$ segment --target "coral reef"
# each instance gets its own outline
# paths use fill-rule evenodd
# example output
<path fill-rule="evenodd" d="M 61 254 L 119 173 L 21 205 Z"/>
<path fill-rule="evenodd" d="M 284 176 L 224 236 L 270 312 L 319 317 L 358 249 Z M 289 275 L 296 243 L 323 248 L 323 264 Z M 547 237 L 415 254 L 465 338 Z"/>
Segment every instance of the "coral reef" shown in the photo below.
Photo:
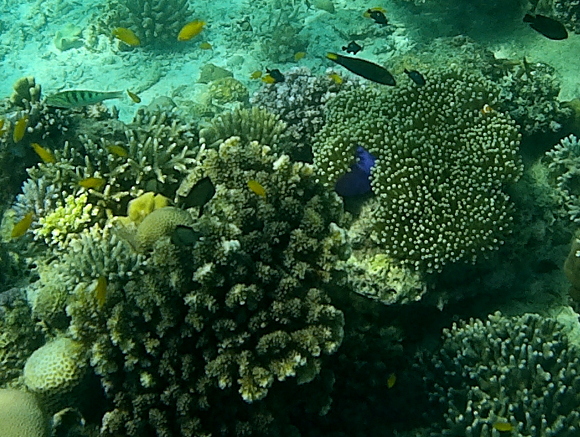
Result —
<path fill-rule="evenodd" d="M 327 105 L 327 123 L 316 136 L 313 148 L 319 178 L 330 190 L 341 175 L 347 172 L 354 160 L 356 146 L 362 146 L 378 159 L 371 173 L 371 190 L 380 201 L 368 224 L 374 231 L 373 238 L 386 255 L 405 264 L 427 271 L 438 271 L 447 263 L 463 260 L 474 262 L 482 253 L 495 249 L 503 243 L 511 228 L 510 199 L 503 190 L 505 186 L 518 180 L 523 170 L 518 151 L 520 137 L 513 120 L 498 111 L 482 111 L 485 105 L 495 105 L 498 89 L 483 78 L 452 69 L 431 74 L 432 80 L 422 87 L 407 84 L 385 93 L 375 89 L 361 89 L 340 93 Z"/>
<path fill-rule="evenodd" d="M 252 105 L 264 108 L 270 112 L 279 116 L 281 120 L 287 124 L 287 133 L 292 145 L 286 152 L 295 159 L 311 161 L 312 157 L 311 147 L 314 135 L 324 124 L 324 106 L 329 101 L 341 90 L 353 89 L 353 82 L 345 77 L 341 83 L 336 83 L 330 76 L 319 76 L 312 74 L 308 68 L 302 67 L 295 67 L 284 73 L 286 81 L 276 84 L 264 84 L 251 98 Z M 329 73 L 334 71 L 329 69 Z"/>
<path fill-rule="evenodd" d="M 164 0 L 153 2 L 146 0 L 109 0 L 106 5 L 104 14 L 101 18 L 100 26 L 103 33 L 110 34 L 112 28 L 119 27 L 129 28 L 135 33 L 144 47 L 169 47 L 175 45 L 179 31 L 190 20 L 191 14 L 188 0 Z"/>
<path fill-rule="evenodd" d="M 500 423 L 520 436 L 548 437 L 553 436 L 573 436 L 578 434 L 578 427 L 580 398 L 576 390 L 580 381 L 578 374 L 579 364 L 577 347 L 569 341 L 562 326 L 553 319 L 531 314 L 515 317 L 508 317 L 496 313 L 489 316 L 487 321 L 472 319 L 468 322 L 461 322 L 444 331 L 442 349 L 427 362 L 427 381 L 432 401 L 440 406 L 445 421 L 441 430 L 434 428 L 435 435 L 495 436 Z"/>
<path fill-rule="evenodd" d="M 108 289 L 106 303 L 99 308 L 90 294 L 78 286 L 67 308 L 73 337 L 89 347 L 91 364 L 113 406 L 103 417 L 102 436 L 121 434 L 136 436 L 155 432 L 164 436 L 219 434 L 255 435 L 259 434 L 288 435 L 293 428 L 287 425 L 292 408 L 281 410 L 274 407 L 280 403 L 291 405 L 303 396 L 296 393 L 318 392 L 309 403 L 314 410 L 328 408 L 330 386 L 323 375 L 325 356 L 335 353 L 342 339 L 343 315 L 331 303 L 326 291 L 334 262 L 344 251 L 344 234 L 334 222 L 340 221 L 340 205 L 335 195 L 328 193 L 316 182 L 312 167 L 307 164 L 291 162 L 287 156 L 272 154 L 270 147 L 232 137 L 213 149 L 202 151 L 201 164 L 192 170 L 201 177 L 210 177 L 217 192 L 204 209 L 204 214 L 191 225 L 204 236 L 192 248 L 172 245 L 168 236 L 159 236 L 143 268 L 143 273 Z M 247 188 L 247 180 L 258 180 L 268 192 L 265 199 Z"/>
<path fill-rule="evenodd" d="M 247 104 L 249 99 L 249 91 L 241 82 L 232 77 L 225 77 L 223 78 L 215 79 L 210 82 L 208 87 L 207 94 L 209 101 L 212 104 L 223 106 L 224 105 L 236 103 Z"/>
<path fill-rule="evenodd" d="M 547 165 L 549 181 L 558 191 L 571 220 L 576 223 L 580 223 L 580 143 L 577 137 L 573 135 L 564 138 L 551 149 L 547 151 L 543 160 L 545 165 Z"/>
<path fill-rule="evenodd" d="M 0 386 L 5 387 L 15 381 L 19 376 L 29 355 L 37 348 L 42 345 L 43 337 L 38 328 L 31 319 L 31 312 L 26 300 L 22 289 L 14 288 L 8 290 L 0 292 Z"/>
<path fill-rule="evenodd" d="M 88 367 L 86 350 L 82 344 L 66 337 L 61 337 L 50 341 L 32 353 L 26 362 L 23 374 L 23 379 L 26 386 L 31 392 L 36 394 L 42 399 L 44 404 L 57 403 L 59 398 L 63 398 L 78 386 Z"/>
<path fill-rule="evenodd" d="M 280 117 L 262 108 L 254 107 L 250 109 L 239 108 L 230 112 L 225 112 L 213 118 L 208 126 L 203 128 L 200 132 L 200 137 L 201 141 L 209 146 L 215 146 L 224 141 L 232 136 L 238 136 L 242 140 L 247 142 L 252 141 L 256 141 L 263 145 L 276 146 L 276 151 L 283 152 L 289 147 L 287 143 L 287 124 L 280 120 Z"/>

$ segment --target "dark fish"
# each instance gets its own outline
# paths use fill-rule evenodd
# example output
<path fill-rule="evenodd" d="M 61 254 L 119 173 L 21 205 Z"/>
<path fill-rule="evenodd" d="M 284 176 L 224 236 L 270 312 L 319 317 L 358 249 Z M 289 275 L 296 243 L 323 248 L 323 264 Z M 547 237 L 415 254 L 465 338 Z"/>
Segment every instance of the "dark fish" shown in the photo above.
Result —
<path fill-rule="evenodd" d="M 177 225 L 175 229 L 171 235 L 171 242 L 177 246 L 185 247 L 186 246 L 194 246 L 202 235 L 202 234 L 194 230 L 189 226 L 181 225 Z"/>
<path fill-rule="evenodd" d="M 275 83 L 278 83 L 286 81 L 285 80 L 285 76 L 281 73 L 279 69 L 275 69 L 269 70 L 271 69 L 266 69 L 267 72 L 272 79 L 274 79 Z"/>
<path fill-rule="evenodd" d="M 404 71 L 409 77 L 413 82 L 419 86 L 422 86 L 426 84 L 425 78 L 424 78 L 422 74 L 415 70 L 410 71 L 406 69 Z"/>
<path fill-rule="evenodd" d="M 560 22 L 549 17 L 538 14 L 534 16 L 529 14 L 526 14 L 523 19 L 524 22 L 529 23 L 531 28 L 532 28 L 546 37 L 553 40 L 562 40 L 568 38 L 568 33 L 564 25 Z"/>
<path fill-rule="evenodd" d="M 49 96 L 44 100 L 47 106 L 66 109 L 69 108 L 81 107 L 96 104 L 108 99 L 119 98 L 123 96 L 123 91 L 104 92 L 85 90 L 69 90 L 67 91 L 62 91 Z"/>
<path fill-rule="evenodd" d="M 374 20 L 376 24 L 383 25 L 388 25 L 388 21 L 383 11 L 379 9 L 374 8 L 372 9 L 368 9 L 365 14 L 365 15 Z"/>
<path fill-rule="evenodd" d="M 199 215 L 201 216 L 203 212 L 203 208 L 215 194 L 215 187 L 210 178 L 209 177 L 205 177 L 198 181 L 192 188 L 188 194 L 183 200 L 182 205 L 186 208 L 196 207 L 200 207 Z"/>
<path fill-rule="evenodd" d="M 328 52 L 326 57 L 331 60 L 342 66 L 348 70 L 364 78 L 381 84 L 393 86 L 396 85 L 396 81 L 390 72 L 380 65 L 361 59 L 349 57 L 334 53 Z"/>
<path fill-rule="evenodd" d="M 348 52 L 346 53 L 356 54 L 360 51 L 362 50 L 362 46 L 361 46 L 354 41 L 351 41 L 347 46 L 343 46 L 342 49 L 342 50 Z"/>
<path fill-rule="evenodd" d="M 344 197 L 361 196 L 371 191 L 370 178 L 371 170 L 375 164 L 376 158 L 367 151 L 362 146 L 357 146 L 356 152 L 356 161 L 351 167 L 350 171 L 340 177 L 335 184 L 335 191 L 340 195 Z"/>

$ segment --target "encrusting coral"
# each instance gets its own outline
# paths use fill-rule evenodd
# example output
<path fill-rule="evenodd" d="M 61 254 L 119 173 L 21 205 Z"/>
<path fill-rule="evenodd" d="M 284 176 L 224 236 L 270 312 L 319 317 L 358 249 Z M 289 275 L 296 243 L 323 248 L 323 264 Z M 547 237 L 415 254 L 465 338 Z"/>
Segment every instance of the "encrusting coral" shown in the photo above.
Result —
<path fill-rule="evenodd" d="M 458 261 L 474 262 L 482 253 L 495 249 L 503 243 L 511 228 L 510 200 L 503 187 L 518 180 L 522 172 L 522 164 L 518 151 L 520 136 L 514 122 L 502 113 L 486 108 L 495 104 L 498 90 L 488 80 L 452 69 L 440 72 L 432 72 L 430 81 L 422 88 L 410 83 L 385 92 L 371 88 L 357 89 L 340 93 L 327 105 L 327 123 L 316 136 L 313 148 L 318 175 L 323 183 L 330 189 L 355 161 L 355 148 L 360 145 L 377 158 L 370 177 L 372 191 L 379 200 L 379 206 L 373 213 L 368 224 L 374 231 L 372 236 L 377 245 L 391 258 L 426 271 L 438 271 L 447 263 Z"/>
<path fill-rule="evenodd" d="M 442 349 L 427 362 L 426 379 L 432 401 L 440 406 L 444 417 L 444 424 L 435 426 L 431 435 L 495 436 L 502 425 L 519 436 L 536 437 L 578 436 L 580 398 L 577 388 L 580 383 L 578 349 L 565 335 L 563 325 L 553 319 L 531 314 L 515 317 L 502 316 L 499 312 L 489 316 L 487 321 L 472 319 L 468 322 L 454 323 L 453 327 L 444 331 Z"/>

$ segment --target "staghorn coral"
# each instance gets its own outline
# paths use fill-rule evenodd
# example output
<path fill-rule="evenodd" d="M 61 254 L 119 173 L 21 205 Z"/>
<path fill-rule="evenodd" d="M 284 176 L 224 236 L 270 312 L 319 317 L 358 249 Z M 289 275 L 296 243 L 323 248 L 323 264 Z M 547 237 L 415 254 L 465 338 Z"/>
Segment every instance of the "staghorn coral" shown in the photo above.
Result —
<path fill-rule="evenodd" d="M 268 147 L 234 137 L 225 141 L 216 149 L 205 149 L 196 173 L 210 177 L 216 188 L 216 194 L 204 209 L 204 215 L 192 226 L 204 235 L 194 247 L 177 247 L 165 236 L 160 236 L 153 246 L 143 274 L 134 277 L 121 289 L 112 287 L 105 306 L 95 312 L 87 293 L 79 292 L 67 307 L 75 339 L 89 345 L 91 365 L 100 379 L 113 407 L 103 417 L 101 432 L 103 436 L 121 434 L 135 436 L 154 433 L 165 436 L 194 435 L 296 435 L 289 423 L 290 406 L 307 396 L 311 408 L 319 412 L 328 408 L 329 378 L 324 376 L 324 357 L 336 351 L 342 339 L 343 314 L 332 305 L 326 291 L 332 268 L 345 243 L 343 233 L 332 231 L 340 217 L 340 205 L 335 195 L 327 193 L 315 182 L 312 167 L 272 153 Z M 266 199 L 258 196 L 246 187 L 249 179 L 260 180 L 267 191 Z"/>
<path fill-rule="evenodd" d="M 10 98 L 10 102 L 14 105 L 25 109 L 30 107 L 31 105 L 39 102 L 41 95 L 41 87 L 38 83 L 37 85 L 34 76 L 19 78 L 13 85 L 13 92 Z"/>
<path fill-rule="evenodd" d="M 285 72 L 285 82 L 274 84 L 264 84 L 251 98 L 252 105 L 264 108 L 270 112 L 279 116 L 281 121 L 287 123 L 287 134 L 292 143 L 283 150 L 293 158 L 302 160 L 311 161 L 312 157 L 311 147 L 314 135 L 324 124 L 324 105 L 329 101 L 341 90 L 347 90 L 353 88 L 353 82 L 345 77 L 339 85 L 328 76 L 314 76 L 309 69 L 304 67 L 296 67 Z"/>
<path fill-rule="evenodd" d="M 356 145 L 362 146 L 378 159 L 370 175 L 373 194 L 379 198 L 379 204 L 367 223 L 373 230 L 372 238 L 388 257 L 426 271 L 438 271 L 447 263 L 463 260 L 474 262 L 483 252 L 495 249 L 503 243 L 511 227 L 510 203 L 508 195 L 503 191 L 505 186 L 518 180 L 523 170 L 518 151 L 520 137 L 513 120 L 496 110 L 486 113 L 481 109 L 487 104 L 494 105 L 498 90 L 485 79 L 454 69 L 431 74 L 432 79 L 423 87 L 404 85 L 385 93 L 375 89 L 358 89 L 339 94 L 327 107 L 327 123 L 317 135 L 313 148 L 318 175 L 330 190 L 341 175 L 347 172 L 354 159 Z"/>
<path fill-rule="evenodd" d="M 190 19 L 191 14 L 188 0 L 164 0 L 153 2 L 146 0 L 109 0 L 106 5 L 104 14 L 101 18 L 100 26 L 103 33 L 109 35 L 113 27 L 126 27 L 134 31 L 143 46 L 148 47 L 170 47 L 175 44 L 179 31 Z"/>
<path fill-rule="evenodd" d="M 67 196 L 77 197 L 85 193 L 88 197 L 88 204 L 92 205 L 91 213 L 95 220 L 122 214 L 130 197 L 137 197 L 147 191 L 172 194 L 189 166 L 195 162 L 194 157 L 197 150 L 197 139 L 192 132 L 195 128 L 167 112 L 150 113 L 141 109 L 132 124 L 128 126 L 122 125 L 111 138 L 103 136 L 96 140 L 91 139 L 88 135 L 81 135 L 78 140 L 68 141 L 59 149 L 54 151 L 56 163 L 39 163 L 36 167 L 28 168 L 29 180 L 25 182 L 26 194 L 17 198 L 15 209 L 24 214 L 33 207 L 37 217 L 49 213 L 48 204 L 54 208 L 65 206 Z M 78 183 L 88 177 L 102 178 L 104 182 L 102 187 L 86 189 Z M 126 152 L 120 155 L 111 151 L 111 146 L 120 147 Z"/>
<path fill-rule="evenodd" d="M 576 389 L 580 383 L 578 351 L 565 334 L 563 325 L 553 319 L 531 314 L 515 317 L 506 317 L 497 312 L 484 321 L 471 319 L 467 322 L 454 323 L 451 329 L 444 329 L 442 348 L 423 366 L 427 367 L 426 379 L 432 401 L 440 406 L 444 419 L 444 424 L 435 426 L 431 435 L 494 436 L 499 434 L 493 427 L 498 423 L 509 423 L 518 436 L 529 437 L 578 436 L 580 397 Z"/>

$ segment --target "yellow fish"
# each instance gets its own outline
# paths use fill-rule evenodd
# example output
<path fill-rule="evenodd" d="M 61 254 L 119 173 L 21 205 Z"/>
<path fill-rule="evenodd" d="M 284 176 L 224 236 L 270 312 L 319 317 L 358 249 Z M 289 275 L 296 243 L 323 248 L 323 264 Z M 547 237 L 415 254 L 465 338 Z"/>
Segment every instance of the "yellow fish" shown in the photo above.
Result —
<path fill-rule="evenodd" d="M 213 48 L 211 44 L 208 42 L 202 42 L 200 45 L 200 49 L 205 50 L 211 50 Z"/>
<path fill-rule="evenodd" d="M 253 192 L 261 197 L 265 198 L 266 196 L 266 192 L 264 188 L 260 183 L 255 180 L 251 180 L 249 181 L 248 182 L 248 188 Z"/>
<path fill-rule="evenodd" d="M 97 281 L 97 284 L 94 291 L 96 300 L 99 308 L 100 308 L 105 304 L 107 295 L 107 282 L 106 277 L 102 276 L 100 276 Z"/>
<path fill-rule="evenodd" d="M 50 150 L 43 147 L 37 143 L 31 143 L 31 146 L 44 163 L 53 163 L 57 162 L 53 154 Z"/>
<path fill-rule="evenodd" d="M 330 73 L 328 76 L 334 83 L 339 85 L 342 84 L 343 80 L 342 78 L 339 74 L 335 73 Z"/>
<path fill-rule="evenodd" d="M 121 27 L 117 27 L 112 30 L 112 35 L 116 38 L 125 43 L 133 47 L 139 46 L 141 44 L 140 40 L 134 32 L 130 29 Z"/>
<path fill-rule="evenodd" d="M 499 431 L 512 431 L 514 428 L 512 424 L 511 423 L 503 422 L 497 422 L 493 424 L 493 428 Z"/>
<path fill-rule="evenodd" d="M 5 123 L 5 121 L 4 119 L 0 119 L 0 136 L 2 136 L 5 132 L 6 131 L 4 127 Z"/>
<path fill-rule="evenodd" d="M 111 146 L 107 146 L 107 150 L 111 153 L 120 157 L 124 158 L 128 156 L 128 151 L 123 147 L 119 145 L 109 145 Z"/>
<path fill-rule="evenodd" d="M 261 72 L 263 71 L 254 71 L 254 72 L 250 74 L 250 78 L 253 79 L 257 79 L 261 77 L 263 73 Z"/>
<path fill-rule="evenodd" d="M 28 212 L 19 222 L 15 224 L 12 230 L 11 234 L 11 238 L 17 238 L 23 236 L 31 226 L 33 219 L 33 212 Z"/>
<path fill-rule="evenodd" d="M 264 82 L 269 84 L 273 84 L 277 82 L 276 79 L 269 74 L 268 74 L 263 77 L 260 79 Z"/>
<path fill-rule="evenodd" d="M 182 28 L 178 34 L 177 39 L 179 41 L 187 41 L 198 35 L 202 31 L 204 27 L 207 23 L 204 21 L 197 20 L 186 24 Z"/>
<path fill-rule="evenodd" d="M 19 142 L 23 138 L 26 131 L 28 121 L 28 117 L 29 116 L 25 115 L 17 121 L 14 127 L 13 134 L 13 140 L 15 143 Z"/>
<path fill-rule="evenodd" d="M 139 103 L 141 102 L 141 98 L 135 93 L 134 93 L 127 89 L 126 91 L 128 95 L 134 103 Z"/>
<path fill-rule="evenodd" d="M 294 54 L 294 61 L 296 62 L 304 58 L 306 54 L 306 52 L 302 51 Z"/>
<path fill-rule="evenodd" d="M 96 177 L 88 177 L 79 181 L 79 185 L 84 188 L 89 189 L 98 189 L 102 187 L 105 183 L 105 179 Z"/>
<path fill-rule="evenodd" d="M 389 389 L 393 387 L 395 385 L 396 381 L 396 377 L 395 373 L 391 373 L 387 380 L 387 386 Z"/>

